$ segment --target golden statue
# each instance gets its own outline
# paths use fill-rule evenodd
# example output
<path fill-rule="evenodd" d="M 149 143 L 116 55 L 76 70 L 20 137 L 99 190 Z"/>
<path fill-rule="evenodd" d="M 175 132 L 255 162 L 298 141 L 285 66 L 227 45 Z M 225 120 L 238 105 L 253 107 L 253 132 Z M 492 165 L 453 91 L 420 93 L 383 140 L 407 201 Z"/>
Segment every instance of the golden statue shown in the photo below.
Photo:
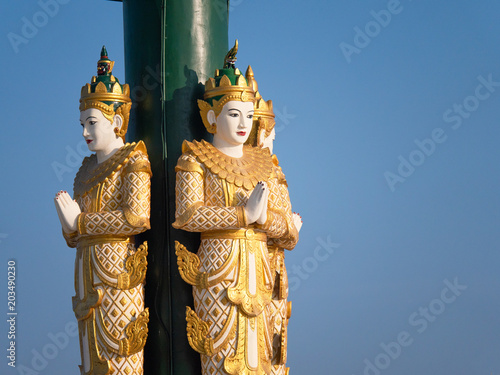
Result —
<path fill-rule="evenodd" d="M 75 288 L 76 294 L 73 298 L 73 309 L 78 320 L 81 355 L 81 375 L 128 374 L 143 374 L 143 349 L 147 337 L 148 309 L 144 307 L 144 282 L 147 265 L 147 243 L 143 243 L 136 249 L 133 236 L 150 228 L 150 183 L 151 171 L 146 148 L 143 142 L 124 144 L 131 105 L 129 85 L 121 83 L 111 74 L 114 62 L 108 59 L 104 46 L 98 64 L 98 75 L 82 88 L 80 103 L 80 120 L 83 130 L 83 136 L 93 154 L 85 159 L 75 178 L 74 187 L 74 201 L 66 191 L 59 191 L 54 200 L 68 246 L 77 248 L 75 267 Z"/>
<path fill-rule="evenodd" d="M 226 56 L 224 68 L 216 71 L 215 77 L 207 81 L 203 100 L 198 101 L 202 119 L 208 131 L 214 134 L 213 143 L 203 141 L 183 142 L 183 152 L 176 167 L 176 221 L 172 224 L 175 228 L 201 233 L 201 244 L 196 255 L 176 242 L 179 270 L 184 280 L 193 286 L 194 311 L 187 306 L 187 334 L 190 345 L 201 354 L 202 371 L 203 375 L 226 374 L 271 374 L 275 320 L 276 314 L 271 304 L 275 280 L 275 261 L 270 255 L 267 244 L 272 239 L 289 242 L 286 246 L 293 247 L 298 239 L 297 232 L 283 203 L 279 176 L 268 149 L 244 145 L 250 135 L 254 111 L 255 93 L 251 79 L 247 81 L 235 66 L 237 45 Z M 295 229 L 295 235 L 289 232 Z"/>
<path fill-rule="evenodd" d="M 278 201 L 282 204 L 281 208 L 287 217 L 288 231 L 287 235 L 281 238 L 269 238 L 268 243 L 268 248 L 272 265 L 275 270 L 275 277 L 271 308 L 271 313 L 274 318 L 274 332 L 272 366 L 272 375 L 287 375 L 290 370 L 286 367 L 287 353 L 287 331 L 288 323 L 291 313 L 291 301 L 288 301 L 288 279 L 286 270 L 284 249 L 292 250 L 297 242 L 302 223 L 300 215 L 291 211 L 291 204 L 288 191 L 288 185 L 284 174 L 279 164 L 277 156 L 273 152 L 273 145 L 275 137 L 275 117 L 271 100 L 265 101 L 258 90 L 258 86 L 251 68 L 249 66 L 245 75 L 248 81 L 252 82 L 256 98 L 252 129 L 251 134 L 246 143 L 255 147 L 266 148 L 271 152 L 274 166 L 274 172 L 278 179 L 280 197 Z"/>

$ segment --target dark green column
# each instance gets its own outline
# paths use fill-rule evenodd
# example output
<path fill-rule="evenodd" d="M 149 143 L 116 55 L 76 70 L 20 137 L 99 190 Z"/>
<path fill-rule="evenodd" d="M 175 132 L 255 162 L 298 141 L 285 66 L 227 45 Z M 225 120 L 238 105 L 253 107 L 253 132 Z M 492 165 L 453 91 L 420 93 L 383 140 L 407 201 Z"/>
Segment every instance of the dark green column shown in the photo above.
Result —
<path fill-rule="evenodd" d="M 178 240 L 192 251 L 197 251 L 200 235 L 177 230 L 171 227 L 175 213 L 175 165 L 180 154 L 183 140 L 208 138 L 201 121 L 196 101 L 203 96 L 204 83 L 222 64 L 228 45 L 228 1 L 221 0 L 123 0 L 126 81 L 130 86 L 133 103 L 128 134 L 128 141 L 144 140 L 147 146 L 153 172 L 152 189 L 151 230 L 140 236 L 136 242 L 147 240 L 149 245 L 148 270 L 146 281 L 146 305 L 150 310 L 149 335 L 145 350 L 145 375 L 201 375 L 200 356 L 191 349 L 187 341 L 185 313 L 186 305 L 193 305 L 191 287 L 180 278 L 173 241 Z"/>

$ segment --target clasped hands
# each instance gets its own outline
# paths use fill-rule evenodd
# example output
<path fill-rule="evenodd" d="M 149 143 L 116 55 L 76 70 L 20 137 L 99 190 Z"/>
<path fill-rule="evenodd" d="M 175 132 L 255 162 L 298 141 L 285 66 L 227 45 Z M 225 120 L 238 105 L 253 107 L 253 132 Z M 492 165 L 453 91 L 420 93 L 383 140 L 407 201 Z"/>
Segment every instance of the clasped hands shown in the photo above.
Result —
<path fill-rule="evenodd" d="M 268 202 L 269 190 L 265 182 L 260 181 L 257 184 L 251 194 L 244 208 L 247 219 L 248 224 L 251 224 L 255 222 L 259 224 L 264 224 L 267 219 L 267 210 Z"/>
<path fill-rule="evenodd" d="M 66 233 L 71 233 L 77 231 L 77 223 L 78 217 L 81 212 L 80 208 L 76 201 L 72 199 L 70 195 L 65 191 L 59 191 L 56 195 L 54 199 L 55 204 L 59 219 L 61 223 L 63 231 Z"/>

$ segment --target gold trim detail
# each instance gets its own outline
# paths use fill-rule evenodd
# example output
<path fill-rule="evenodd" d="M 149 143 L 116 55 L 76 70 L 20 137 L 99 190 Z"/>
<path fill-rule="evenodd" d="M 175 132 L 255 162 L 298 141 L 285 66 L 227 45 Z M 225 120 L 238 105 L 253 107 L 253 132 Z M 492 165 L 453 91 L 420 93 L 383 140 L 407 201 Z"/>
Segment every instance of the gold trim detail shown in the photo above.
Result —
<path fill-rule="evenodd" d="M 264 316 L 250 318 L 245 316 L 242 312 L 238 311 L 238 330 L 236 352 L 231 356 L 225 358 L 224 363 L 224 370 L 231 375 L 263 375 L 271 373 L 271 362 L 269 353 L 267 353 L 266 348 L 268 347 L 265 336 L 266 334 L 264 324 Z M 258 354 L 258 363 L 257 367 L 252 367 L 248 362 L 247 354 L 249 344 L 247 340 L 248 336 L 248 330 L 251 326 L 253 330 L 257 330 L 258 342 L 254 344 L 257 346 Z"/>
<path fill-rule="evenodd" d="M 207 280 L 207 274 L 204 272 L 199 272 L 200 265 L 201 263 L 199 257 L 195 254 L 186 249 L 186 247 L 179 242 L 175 240 L 175 251 L 177 258 L 177 263 L 180 274 L 183 280 L 190 285 L 197 286 L 202 288 L 206 288 Z"/>
<path fill-rule="evenodd" d="M 113 243 L 117 242 L 128 243 L 135 243 L 134 237 L 114 235 L 93 235 L 91 236 L 84 236 L 79 239 L 78 246 L 81 247 L 92 246 L 101 244 L 106 243 Z"/>
<path fill-rule="evenodd" d="M 139 246 L 136 252 L 132 255 L 128 257 L 125 263 L 125 267 L 128 272 L 124 272 L 118 275 L 117 282 L 117 288 L 123 290 L 134 288 L 145 281 L 146 274 L 148 262 L 147 261 L 148 249 L 148 245 L 146 240 L 144 243 Z"/>
<path fill-rule="evenodd" d="M 196 172 L 200 173 L 203 176 L 204 172 L 202 168 L 197 162 L 184 159 L 184 158 L 180 157 L 175 168 L 176 173 L 177 172 L 179 171 Z"/>
<path fill-rule="evenodd" d="M 80 321 L 79 320 L 80 344 L 82 348 L 82 336 L 85 332 L 87 336 L 88 349 L 90 362 L 90 368 L 88 372 L 85 372 L 83 365 L 84 361 L 82 352 L 82 365 L 79 365 L 81 375 L 107 375 L 112 373 L 112 368 L 111 363 L 100 356 L 97 345 L 95 321 L 95 311 L 90 312 L 92 316 L 91 319 Z"/>
<path fill-rule="evenodd" d="M 196 312 L 188 306 L 186 308 L 187 334 L 188 342 L 193 349 L 199 353 L 210 356 L 214 354 L 214 350 L 213 345 L 214 340 L 211 338 L 209 336 L 210 325 L 206 322 L 202 320 L 197 316 Z"/>
<path fill-rule="evenodd" d="M 139 352 L 144 348 L 148 334 L 149 309 L 145 308 L 136 319 L 129 322 L 125 329 L 125 338 L 119 339 L 115 338 L 107 329 L 101 311 L 95 312 L 98 318 L 97 323 L 99 328 L 98 333 L 100 336 L 102 343 L 107 349 L 108 351 L 116 353 L 121 356 L 128 356 Z"/>
<path fill-rule="evenodd" d="M 127 165 L 124 169 L 124 173 L 140 172 L 144 172 L 150 174 L 148 175 L 152 176 L 152 173 L 150 163 L 148 160 L 139 160 L 135 162 L 135 163 Z"/>
<path fill-rule="evenodd" d="M 83 212 L 78 216 L 77 221 L 77 231 L 78 235 L 84 235 L 86 234 L 85 227 L 85 213 Z"/>
<path fill-rule="evenodd" d="M 94 309 L 99 306 L 103 297 L 102 290 L 93 288 L 93 274 L 87 270 L 91 270 L 91 263 L 90 255 L 91 247 L 77 247 L 77 257 L 78 261 L 77 264 L 82 263 L 81 267 L 78 266 L 78 273 L 83 272 L 82 278 L 83 282 L 83 299 L 79 299 L 80 293 L 80 288 L 78 278 L 75 282 L 76 295 L 72 298 L 73 310 L 78 321 L 83 320 L 91 316 Z"/>
<path fill-rule="evenodd" d="M 176 221 L 171 225 L 175 228 L 178 229 L 183 227 L 190 219 L 195 213 L 197 209 L 204 205 L 204 203 L 200 201 L 196 202 L 186 209 L 183 214 L 176 218 Z"/>
<path fill-rule="evenodd" d="M 177 257 L 177 262 L 180 275 L 185 282 L 201 289 L 205 289 L 214 285 L 226 279 L 228 275 L 233 269 L 237 261 L 238 247 L 234 246 L 225 262 L 219 269 L 212 272 L 200 272 L 199 270 L 201 262 L 198 256 L 186 249 L 187 248 L 177 241 L 175 241 L 175 249 Z"/>
<path fill-rule="evenodd" d="M 139 314 L 138 318 L 132 321 L 126 326 L 125 331 L 127 338 L 121 339 L 119 343 L 119 355 L 128 356 L 140 352 L 144 348 L 148 335 L 149 309 L 145 307 L 145 310 Z"/>
<path fill-rule="evenodd" d="M 228 342 L 233 339 L 236 333 L 237 321 L 237 313 L 235 305 L 230 308 L 229 314 L 223 327 L 217 336 L 212 339 L 209 334 L 210 326 L 208 323 L 199 318 L 195 311 L 188 306 L 186 308 L 187 335 L 190 346 L 196 351 L 201 354 L 211 356 L 217 353 L 221 350 L 225 348 Z"/>
<path fill-rule="evenodd" d="M 286 364 L 287 358 L 287 324 L 282 324 L 280 336 L 279 360 L 279 364 L 282 365 Z"/>
<path fill-rule="evenodd" d="M 267 263 L 259 242 L 248 240 L 243 241 L 239 241 L 239 266 L 237 279 L 235 285 L 227 289 L 227 296 L 232 303 L 239 306 L 245 314 L 251 317 L 257 317 L 271 301 L 272 295 L 272 285 L 266 285 L 266 281 L 265 272 L 271 273 L 270 269 L 264 269 L 264 263 Z M 254 257 L 256 290 L 254 295 L 250 291 L 249 274 L 250 270 L 250 253 Z M 268 275 L 270 280 L 272 275 Z"/>
<path fill-rule="evenodd" d="M 239 229 L 233 230 L 230 229 L 226 230 L 219 230 L 204 232 L 201 233 L 201 239 L 240 239 L 253 240 L 265 242 L 267 241 L 267 234 L 263 232 L 257 231 L 252 230 L 254 229 Z"/>

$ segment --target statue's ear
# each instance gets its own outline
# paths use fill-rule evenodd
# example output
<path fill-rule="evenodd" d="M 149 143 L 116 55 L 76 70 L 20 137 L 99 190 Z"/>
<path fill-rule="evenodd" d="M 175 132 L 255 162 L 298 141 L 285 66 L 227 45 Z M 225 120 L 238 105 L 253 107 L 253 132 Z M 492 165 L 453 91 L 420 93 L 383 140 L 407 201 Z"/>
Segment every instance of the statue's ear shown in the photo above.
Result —
<path fill-rule="evenodd" d="M 121 130 L 123 123 L 123 119 L 120 115 L 116 115 L 113 117 L 113 121 L 112 125 L 115 131 L 115 133 L 117 133 Z M 117 136 L 118 138 L 118 135 Z"/>
<path fill-rule="evenodd" d="M 209 124 L 213 124 L 216 123 L 216 116 L 214 110 L 209 110 L 207 114 L 207 119 Z"/>

